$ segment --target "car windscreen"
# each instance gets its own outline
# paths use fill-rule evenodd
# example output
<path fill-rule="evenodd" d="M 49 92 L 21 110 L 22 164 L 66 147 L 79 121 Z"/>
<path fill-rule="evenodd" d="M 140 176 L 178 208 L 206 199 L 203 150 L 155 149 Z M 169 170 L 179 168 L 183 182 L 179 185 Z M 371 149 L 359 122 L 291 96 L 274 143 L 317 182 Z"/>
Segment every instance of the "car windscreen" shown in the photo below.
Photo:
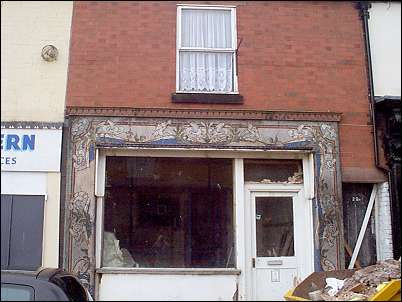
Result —
<path fill-rule="evenodd" d="M 1 283 L 1 301 L 34 301 L 34 290 L 32 287 L 24 285 L 20 285 L 7 283 Z"/>

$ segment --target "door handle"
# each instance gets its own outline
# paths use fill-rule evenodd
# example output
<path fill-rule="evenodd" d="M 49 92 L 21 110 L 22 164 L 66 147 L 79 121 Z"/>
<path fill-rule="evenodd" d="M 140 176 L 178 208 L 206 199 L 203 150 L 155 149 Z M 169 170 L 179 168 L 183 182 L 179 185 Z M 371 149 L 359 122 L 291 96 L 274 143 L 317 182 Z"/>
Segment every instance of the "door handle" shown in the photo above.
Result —
<path fill-rule="evenodd" d="M 267 265 L 282 265 L 283 263 L 283 261 L 281 260 L 270 260 L 272 261 L 267 261 Z"/>
<path fill-rule="evenodd" d="M 255 268 L 255 258 L 252 258 L 252 268 Z"/>

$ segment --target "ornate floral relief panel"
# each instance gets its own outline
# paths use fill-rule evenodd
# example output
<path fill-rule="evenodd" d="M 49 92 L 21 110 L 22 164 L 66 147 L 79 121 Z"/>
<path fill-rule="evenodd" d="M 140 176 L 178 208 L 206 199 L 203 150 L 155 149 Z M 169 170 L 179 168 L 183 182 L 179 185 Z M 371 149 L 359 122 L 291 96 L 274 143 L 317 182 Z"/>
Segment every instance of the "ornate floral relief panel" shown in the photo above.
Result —
<path fill-rule="evenodd" d="M 264 121 L 192 119 L 152 119 L 142 118 L 72 117 L 70 142 L 73 153 L 68 160 L 71 166 L 71 197 L 68 201 L 69 221 L 67 221 L 69 238 L 66 242 L 68 246 L 68 257 L 69 268 L 78 274 L 93 291 L 95 263 L 95 198 L 94 194 L 95 148 L 104 146 L 121 148 L 133 146 L 156 147 L 154 146 L 193 148 L 204 147 L 222 149 L 226 148 L 281 149 L 311 149 L 315 152 L 316 183 L 317 209 L 315 217 L 315 248 L 318 253 L 319 263 L 315 269 L 333 270 L 342 267 L 341 228 L 342 230 L 338 171 L 339 170 L 337 122 Z"/>

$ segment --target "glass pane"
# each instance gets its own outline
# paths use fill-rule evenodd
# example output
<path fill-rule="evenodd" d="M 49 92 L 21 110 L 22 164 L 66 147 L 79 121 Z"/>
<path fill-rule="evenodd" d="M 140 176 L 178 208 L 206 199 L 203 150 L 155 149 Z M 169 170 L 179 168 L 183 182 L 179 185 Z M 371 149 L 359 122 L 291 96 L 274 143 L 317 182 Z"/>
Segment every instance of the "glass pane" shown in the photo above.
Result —
<path fill-rule="evenodd" d="M 104 215 L 104 236 L 103 267 L 234 267 L 233 233 L 232 160 L 228 159 L 117 157 L 107 157 L 106 170 L 106 185 Z"/>
<path fill-rule="evenodd" d="M 245 181 L 257 182 L 262 183 L 303 183 L 302 160 L 290 160 L 254 159 L 244 160 L 244 175 Z"/>
<path fill-rule="evenodd" d="M 33 288 L 29 286 L 19 285 L 8 284 L 2 283 L 1 288 L 1 301 L 33 301 L 34 292 Z"/>
<path fill-rule="evenodd" d="M 294 256 L 294 242 L 293 219 L 292 197 L 255 197 L 256 207 L 256 230 L 257 252 L 257 257 L 269 257 L 290 256 Z"/>
<path fill-rule="evenodd" d="M 231 12 L 228 10 L 212 10 L 190 9 L 183 9 L 181 19 L 181 39 L 182 47 L 216 48 L 232 48 L 231 16 Z"/>
<path fill-rule="evenodd" d="M 229 92 L 233 91 L 233 54 L 231 53 L 191 52 L 186 51 L 184 52 L 180 52 L 180 85 L 179 87 L 180 91 Z"/>

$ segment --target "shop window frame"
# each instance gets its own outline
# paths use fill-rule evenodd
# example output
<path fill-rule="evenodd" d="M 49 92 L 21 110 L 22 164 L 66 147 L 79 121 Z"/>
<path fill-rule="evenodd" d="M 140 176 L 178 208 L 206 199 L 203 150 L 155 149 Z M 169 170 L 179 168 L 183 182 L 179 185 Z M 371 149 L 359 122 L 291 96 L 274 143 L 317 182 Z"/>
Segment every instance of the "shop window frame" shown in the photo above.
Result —
<path fill-rule="evenodd" d="M 229 150 L 207 149 L 209 150 L 193 149 L 194 150 L 161 148 L 157 150 L 150 148 L 146 148 L 139 150 L 133 150 L 125 149 L 114 150 L 107 148 L 97 148 L 95 152 L 95 186 L 96 208 L 96 224 L 95 237 L 96 235 L 95 261 L 96 273 L 100 274 L 107 273 L 128 273 L 139 274 L 143 273 L 160 274 L 175 274 L 230 275 L 234 274 L 244 278 L 240 273 L 245 270 L 244 263 L 245 259 L 244 249 L 246 245 L 244 234 L 244 204 L 238 201 L 244 200 L 244 159 L 250 158 L 257 159 L 301 159 L 303 170 L 303 185 L 306 198 L 310 200 L 314 198 L 314 164 L 313 153 L 301 150 L 297 152 L 287 151 L 264 153 L 256 151 L 242 150 Z M 171 157 L 189 157 L 202 158 L 206 157 L 221 158 L 231 158 L 233 162 L 233 225 L 238 227 L 233 229 L 234 235 L 234 251 L 235 255 L 234 264 L 234 268 L 160 268 L 122 267 L 102 267 L 104 205 L 106 166 L 106 156 Z"/>

